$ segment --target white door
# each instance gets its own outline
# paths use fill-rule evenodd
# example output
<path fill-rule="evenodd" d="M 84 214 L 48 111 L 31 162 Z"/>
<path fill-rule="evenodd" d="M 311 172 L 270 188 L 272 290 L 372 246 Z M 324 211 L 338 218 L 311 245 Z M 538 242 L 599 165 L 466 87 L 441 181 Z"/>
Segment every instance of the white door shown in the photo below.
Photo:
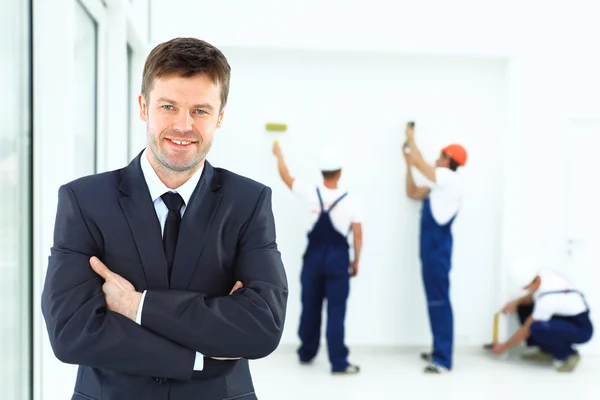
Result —
<path fill-rule="evenodd" d="M 595 334 L 591 341 L 579 347 L 581 354 L 600 355 L 600 290 L 600 259 L 598 255 L 600 248 L 600 187 L 597 183 L 598 159 L 598 152 L 600 148 L 600 119 L 579 119 L 570 121 L 568 133 L 565 138 L 569 153 L 564 157 L 567 178 L 565 190 L 566 197 L 565 264 L 565 273 L 581 290 L 584 294 L 591 310 L 591 318 L 595 328 Z"/>

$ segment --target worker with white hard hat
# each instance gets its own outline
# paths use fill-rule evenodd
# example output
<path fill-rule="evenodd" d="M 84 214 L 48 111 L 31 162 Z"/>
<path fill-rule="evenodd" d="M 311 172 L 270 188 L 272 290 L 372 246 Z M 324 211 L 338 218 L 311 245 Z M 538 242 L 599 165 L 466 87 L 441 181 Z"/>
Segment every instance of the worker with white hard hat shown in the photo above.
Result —
<path fill-rule="evenodd" d="M 308 244 L 304 254 L 301 275 L 302 291 L 301 295 L 302 309 L 299 327 L 299 334 L 301 345 L 298 351 L 301 364 L 310 364 L 317 354 L 321 335 L 321 325 L 323 300 L 327 299 L 327 322 L 326 333 L 328 350 L 332 374 L 355 374 L 359 372 L 359 367 L 348 362 L 349 351 L 344 342 L 346 307 L 349 294 L 350 278 L 357 276 L 362 243 L 362 219 L 361 210 L 355 197 L 338 187 L 342 166 L 336 151 L 331 151 L 322 157 L 320 168 L 323 178 L 322 183 L 316 185 L 293 178 L 287 168 L 279 145 L 276 141 L 273 146 L 273 152 L 277 158 L 279 174 L 286 185 L 309 205 L 312 227 L 308 234 Z M 348 238 L 350 231 L 353 235 L 354 259 L 350 262 Z"/>
<path fill-rule="evenodd" d="M 422 275 L 428 306 L 428 312 L 433 340 L 432 353 L 421 353 L 421 358 L 427 362 L 424 372 L 437 374 L 451 371 L 453 364 L 453 315 L 449 290 L 450 284 L 449 280 L 453 243 L 452 226 L 461 204 L 462 189 L 457 169 L 466 164 L 467 154 L 463 146 L 456 144 L 452 144 L 443 148 L 435 165 L 428 164 L 423 158 L 414 141 L 414 124 L 408 124 L 406 128 L 406 141 L 404 155 L 407 167 L 406 184 L 406 191 L 409 198 L 423 201 L 420 225 L 420 256 L 422 267 Z M 411 169 L 413 166 L 427 178 L 428 182 L 425 186 L 418 187 L 413 178 Z"/>
<path fill-rule="evenodd" d="M 527 294 L 508 303 L 501 311 L 506 314 L 517 312 L 521 323 L 520 329 L 509 339 L 504 343 L 495 344 L 492 348 L 493 353 L 500 355 L 526 340 L 528 351 L 523 354 L 523 358 L 532 360 L 554 362 L 556 370 L 560 372 L 570 372 L 574 370 L 580 359 L 579 353 L 572 347 L 576 344 L 582 344 L 588 342 L 593 334 L 593 327 L 589 317 L 589 308 L 583 294 L 575 288 L 571 282 L 563 275 L 551 269 L 543 269 L 539 270 L 534 267 L 522 265 L 513 272 L 520 281 Z"/>

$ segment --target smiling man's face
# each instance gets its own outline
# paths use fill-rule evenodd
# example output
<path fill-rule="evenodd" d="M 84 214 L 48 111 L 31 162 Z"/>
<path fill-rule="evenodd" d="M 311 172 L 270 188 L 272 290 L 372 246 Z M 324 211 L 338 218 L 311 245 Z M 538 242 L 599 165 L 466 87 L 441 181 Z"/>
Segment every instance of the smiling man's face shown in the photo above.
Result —
<path fill-rule="evenodd" d="M 153 158 L 167 170 L 181 172 L 195 170 L 200 167 L 211 147 L 215 131 L 220 126 L 224 112 L 221 108 L 221 88 L 206 75 L 202 74 L 191 77 L 167 77 L 154 80 L 152 89 L 148 94 L 147 99 L 140 95 L 139 99 L 140 109 L 140 118 L 147 122 L 147 143 L 152 153 Z"/>

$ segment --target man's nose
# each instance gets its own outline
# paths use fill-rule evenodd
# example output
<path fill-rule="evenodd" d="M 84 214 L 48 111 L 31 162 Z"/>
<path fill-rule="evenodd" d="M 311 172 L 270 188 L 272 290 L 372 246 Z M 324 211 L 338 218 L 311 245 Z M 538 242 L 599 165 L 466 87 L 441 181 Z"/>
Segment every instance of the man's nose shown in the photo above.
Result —
<path fill-rule="evenodd" d="M 190 113 L 185 110 L 181 110 L 177 116 L 173 128 L 178 131 L 185 132 L 192 130 L 193 121 L 193 117 L 190 114 Z"/>

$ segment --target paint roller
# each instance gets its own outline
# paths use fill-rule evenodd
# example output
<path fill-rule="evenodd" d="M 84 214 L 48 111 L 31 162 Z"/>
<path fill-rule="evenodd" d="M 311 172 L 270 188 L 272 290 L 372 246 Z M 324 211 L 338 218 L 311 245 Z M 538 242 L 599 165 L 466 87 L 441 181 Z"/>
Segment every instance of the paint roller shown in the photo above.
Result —
<path fill-rule="evenodd" d="M 287 124 L 283 123 L 275 122 L 267 122 L 265 126 L 265 130 L 270 133 L 274 133 L 278 136 L 275 137 L 274 142 L 278 142 L 279 136 L 287 131 Z"/>

